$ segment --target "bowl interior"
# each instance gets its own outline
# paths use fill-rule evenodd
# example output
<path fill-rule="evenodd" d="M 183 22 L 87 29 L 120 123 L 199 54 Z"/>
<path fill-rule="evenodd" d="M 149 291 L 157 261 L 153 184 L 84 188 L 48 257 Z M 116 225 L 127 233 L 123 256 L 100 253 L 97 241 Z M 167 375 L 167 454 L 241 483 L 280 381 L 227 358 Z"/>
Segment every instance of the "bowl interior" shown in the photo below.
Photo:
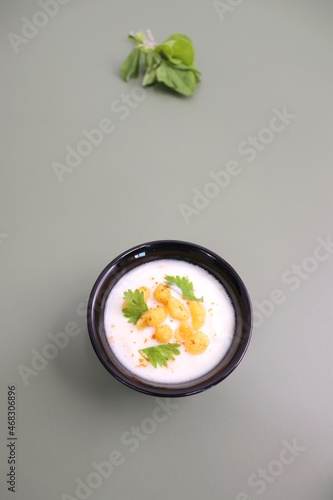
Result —
<path fill-rule="evenodd" d="M 166 240 L 146 243 L 135 247 L 118 256 L 104 269 L 96 281 L 89 298 L 88 307 L 88 330 L 92 344 L 97 355 L 104 366 L 116 379 L 135 390 L 151 395 L 171 397 L 191 395 L 207 389 L 222 381 L 235 369 L 243 357 L 250 341 L 252 325 L 252 309 L 250 299 L 244 284 L 234 269 L 220 257 L 206 248 L 187 242 Z M 159 259 L 171 259 L 182 260 L 201 267 L 213 275 L 224 287 L 229 296 L 235 310 L 235 329 L 232 343 L 226 355 L 217 366 L 201 377 L 186 383 L 172 384 L 154 384 L 140 379 L 134 375 L 121 364 L 113 353 L 107 340 L 104 324 L 104 310 L 107 299 L 113 287 L 120 278 L 129 271 L 138 266 Z"/>

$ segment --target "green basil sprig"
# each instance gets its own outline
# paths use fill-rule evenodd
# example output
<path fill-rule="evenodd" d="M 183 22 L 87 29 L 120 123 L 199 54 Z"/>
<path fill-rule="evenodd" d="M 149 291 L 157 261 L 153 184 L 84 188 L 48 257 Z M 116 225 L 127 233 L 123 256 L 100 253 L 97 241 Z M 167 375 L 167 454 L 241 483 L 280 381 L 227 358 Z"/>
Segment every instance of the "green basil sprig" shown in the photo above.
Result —
<path fill-rule="evenodd" d="M 176 92 L 186 96 L 192 95 L 200 81 L 200 77 L 201 73 L 196 69 L 195 62 L 195 53 L 193 44 L 191 40 L 188 36 L 181 34 L 174 34 L 167 38 L 162 44 L 158 45 L 155 41 L 150 31 L 146 29 L 146 32 L 131 33 L 128 38 L 137 45 L 135 47 L 121 66 L 120 71 L 122 77 L 126 82 L 131 78 L 135 78 L 139 76 L 142 68 L 143 70 L 143 77 L 142 84 L 144 87 L 156 84 L 164 85 Z"/>

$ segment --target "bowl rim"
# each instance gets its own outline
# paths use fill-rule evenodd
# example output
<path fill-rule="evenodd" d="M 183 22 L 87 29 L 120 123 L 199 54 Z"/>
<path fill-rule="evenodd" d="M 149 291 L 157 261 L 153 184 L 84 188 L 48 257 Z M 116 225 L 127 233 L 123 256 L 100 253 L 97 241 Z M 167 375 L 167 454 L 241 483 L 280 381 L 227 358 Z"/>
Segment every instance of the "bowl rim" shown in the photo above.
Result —
<path fill-rule="evenodd" d="M 245 284 L 233 267 L 219 255 L 203 246 L 188 241 L 167 239 L 150 241 L 136 245 L 123 252 L 111 260 L 100 273 L 94 283 L 89 296 L 87 311 L 87 323 L 90 340 L 93 348 L 100 361 L 112 376 L 127 387 L 148 395 L 163 397 L 182 397 L 200 393 L 218 384 L 232 373 L 242 360 L 249 346 L 252 335 L 253 319 L 253 312 L 251 300 Z M 211 272 L 212 268 L 206 263 L 206 270 L 217 277 L 222 285 L 226 286 L 225 276 L 221 272 L 222 268 L 232 278 L 234 286 L 239 289 L 239 303 L 247 312 L 247 318 L 235 318 L 242 321 L 242 335 L 237 338 L 238 342 L 237 347 L 228 364 L 219 371 L 218 368 L 224 359 L 214 368 L 214 375 L 209 376 L 211 371 L 196 379 L 185 384 L 159 384 L 155 385 L 130 373 L 126 374 L 114 364 L 108 355 L 104 352 L 103 341 L 96 322 L 100 315 L 104 315 L 104 307 L 97 304 L 105 303 L 112 287 L 130 269 L 126 269 L 130 261 L 134 264 L 132 268 L 145 264 L 141 261 L 149 253 L 149 261 L 169 258 L 158 254 L 163 250 L 157 250 L 162 246 L 167 247 L 165 251 L 179 252 L 186 248 L 194 253 L 188 255 L 188 262 L 203 268 L 205 267 L 196 260 L 195 253 L 215 264 L 215 274 Z M 102 289 L 109 280 L 112 284 L 112 278 L 114 282 L 110 289 Z M 115 268 L 123 273 L 114 281 Z"/>

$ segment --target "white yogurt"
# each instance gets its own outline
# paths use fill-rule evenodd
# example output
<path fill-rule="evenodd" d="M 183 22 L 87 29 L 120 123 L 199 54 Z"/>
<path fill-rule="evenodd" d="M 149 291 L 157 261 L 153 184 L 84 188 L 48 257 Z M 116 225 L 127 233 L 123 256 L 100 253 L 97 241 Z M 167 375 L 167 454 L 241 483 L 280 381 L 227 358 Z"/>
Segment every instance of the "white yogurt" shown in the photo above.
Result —
<path fill-rule="evenodd" d="M 213 368 L 223 359 L 231 344 L 234 333 L 235 321 L 235 312 L 230 299 L 224 288 L 210 273 L 199 267 L 180 260 L 164 259 L 150 262 L 142 265 L 130 271 L 119 280 L 111 291 L 106 303 L 104 320 L 107 339 L 112 350 L 122 365 L 139 378 L 144 379 L 153 384 L 174 384 L 187 382 L 202 376 Z M 164 283 L 166 275 L 186 277 L 193 283 L 195 296 L 204 298 L 202 304 L 206 310 L 206 319 L 200 330 L 208 336 L 210 340 L 207 350 L 201 354 L 191 354 L 186 351 L 184 346 L 178 347 L 182 354 L 175 356 L 175 361 L 169 361 L 166 367 L 157 366 L 155 369 L 150 362 L 144 362 L 138 350 L 161 344 L 151 338 L 156 328 L 149 326 L 140 331 L 124 317 L 122 312 L 124 292 L 145 286 L 150 289 L 151 295 L 147 302 L 149 308 L 162 305 L 153 298 L 153 291 L 159 283 Z M 169 325 L 174 332 L 181 322 L 168 316 L 164 323 Z M 177 291 L 172 289 L 172 296 L 186 302 Z M 176 342 L 173 338 L 170 343 Z"/>

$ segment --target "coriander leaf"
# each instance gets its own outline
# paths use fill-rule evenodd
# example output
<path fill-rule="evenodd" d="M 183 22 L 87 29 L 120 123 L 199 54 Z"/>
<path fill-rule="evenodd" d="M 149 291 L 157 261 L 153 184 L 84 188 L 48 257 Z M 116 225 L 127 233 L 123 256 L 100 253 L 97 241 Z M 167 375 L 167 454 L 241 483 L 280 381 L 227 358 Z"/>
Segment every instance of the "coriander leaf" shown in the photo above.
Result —
<path fill-rule="evenodd" d="M 127 59 L 125 60 L 121 66 L 120 71 L 122 78 L 126 81 L 127 81 L 132 77 L 136 77 L 139 75 L 140 67 L 140 61 L 141 53 L 140 49 L 136 47 L 131 52 Z"/>
<path fill-rule="evenodd" d="M 175 360 L 174 356 L 180 354 L 179 348 L 181 344 L 175 343 L 168 344 L 163 344 L 156 346 L 145 348 L 138 351 L 145 359 L 150 361 L 154 368 L 157 368 L 157 366 L 166 366 L 169 359 L 170 360 Z"/>
<path fill-rule="evenodd" d="M 124 317 L 127 318 L 129 323 L 136 324 L 144 312 L 148 311 L 148 307 L 144 299 L 144 292 L 137 289 L 134 292 L 130 290 L 124 292 L 123 298 L 126 303 L 122 310 Z"/>
<path fill-rule="evenodd" d="M 196 298 L 194 294 L 193 285 L 189 280 L 187 277 L 173 276 L 165 276 L 165 283 L 169 286 L 175 285 L 176 286 L 180 289 L 183 297 L 184 298 L 188 300 L 193 300 L 202 302 L 203 301 L 203 297 L 199 298 Z"/>

